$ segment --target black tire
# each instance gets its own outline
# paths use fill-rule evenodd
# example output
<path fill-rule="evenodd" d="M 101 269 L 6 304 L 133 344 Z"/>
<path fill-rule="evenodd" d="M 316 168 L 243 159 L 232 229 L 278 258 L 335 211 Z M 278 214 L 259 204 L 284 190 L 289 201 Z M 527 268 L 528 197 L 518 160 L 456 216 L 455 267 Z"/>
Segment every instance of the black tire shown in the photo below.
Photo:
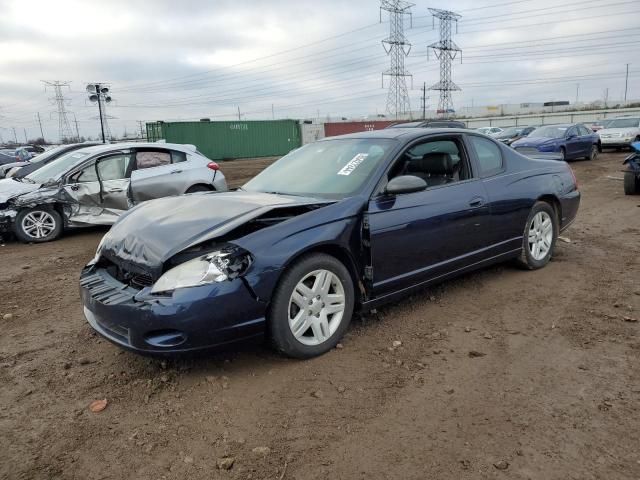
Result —
<path fill-rule="evenodd" d="M 63 230 L 63 223 L 61 215 L 55 209 L 47 207 L 37 207 L 29 209 L 24 209 L 19 211 L 15 218 L 14 225 L 14 233 L 19 240 L 26 243 L 42 243 L 52 241 L 59 238 Z M 38 218 L 45 216 L 53 222 L 53 227 L 45 236 L 38 237 L 31 232 L 25 230 L 25 225 L 29 220 L 24 219 L 29 216 Z"/>
<path fill-rule="evenodd" d="M 530 270 L 534 270 L 544 267 L 552 257 L 559 231 L 558 216 L 554 208 L 548 203 L 541 201 L 536 202 L 531 210 L 524 227 L 522 250 L 517 262 L 523 267 Z M 529 243 L 529 234 L 535 217 L 539 212 L 544 212 L 550 217 L 552 226 L 552 238 L 550 247 L 544 257 L 537 259 L 532 254 Z"/>
<path fill-rule="evenodd" d="M 188 193 L 205 192 L 213 191 L 213 189 L 208 187 L 204 185 L 192 185 L 185 193 L 190 194 Z"/>
<path fill-rule="evenodd" d="M 598 146 L 596 145 L 592 145 L 590 155 L 587 156 L 586 159 L 591 161 L 596 160 L 599 152 Z"/>
<path fill-rule="evenodd" d="M 635 195 L 640 194 L 640 182 L 637 177 L 637 175 L 633 172 L 624 172 L 624 193 L 627 195 Z"/>
<path fill-rule="evenodd" d="M 340 261 L 330 255 L 319 253 L 313 253 L 302 257 L 286 270 L 282 276 L 274 292 L 268 314 L 268 322 L 272 342 L 278 351 L 290 357 L 301 359 L 311 358 L 325 353 L 336 346 L 346 331 L 352 318 L 355 300 L 353 283 L 348 270 Z M 296 339 L 289 325 L 290 303 L 291 296 L 299 282 L 312 272 L 318 270 L 326 270 L 337 276 L 342 284 L 345 300 L 345 305 L 342 318 L 336 329 L 328 338 L 318 345 L 307 345 Z"/>

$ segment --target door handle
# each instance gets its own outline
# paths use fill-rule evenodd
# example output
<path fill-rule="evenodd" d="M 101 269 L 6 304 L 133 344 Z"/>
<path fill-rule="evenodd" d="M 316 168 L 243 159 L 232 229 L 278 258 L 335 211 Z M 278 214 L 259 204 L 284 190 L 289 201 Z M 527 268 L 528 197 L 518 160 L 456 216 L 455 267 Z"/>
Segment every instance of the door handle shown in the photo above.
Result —
<path fill-rule="evenodd" d="M 484 203 L 484 199 L 480 197 L 473 197 L 469 202 L 469 206 L 472 207 L 479 207 L 483 205 Z"/>
<path fill-rule="evenodd" d="M 178 169 L 174 170 L 169 173 L 174 174 L 182 173 L 182 170 L 181 169 Z"/>
<path fill-rule="evenodd" d="M 111 190 L 106 190 L 107 193 L 120 193 L 124 191 L 124 189 L 109 189 Z"/>

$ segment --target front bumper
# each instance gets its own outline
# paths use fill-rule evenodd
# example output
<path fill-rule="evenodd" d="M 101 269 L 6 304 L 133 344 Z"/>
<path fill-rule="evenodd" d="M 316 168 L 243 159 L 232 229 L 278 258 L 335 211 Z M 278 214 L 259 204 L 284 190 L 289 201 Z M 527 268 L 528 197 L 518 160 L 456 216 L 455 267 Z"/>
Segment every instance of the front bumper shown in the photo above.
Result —
<path fill-rule="evenodd" d="M 604 138 L 601 137 L 600 140 L 602 147 L 630 147 L 635 140 L 635 138 L 626 138 L 626 139 L 622 137 Z"/>
<path fill-rule="evenodd" d="M 0 233 L 8 233 L 13 231 L 13 226 L 15 218 L 17 212 L 13 210 L 4 210 L 0 212 Z"/>
<path fill-rule="evenodd" d="M 170 297 L 150 296 L 149 289 L 137 290 L 120 282 L 103 269 L 89 266 L 82 271 L 80 279 L 80 291 L 85 316 L 90 325 L 101 335 L 110 341 L 126 349 L 143 354 L 174 354 L 221 347 L 230 343 L 264 335 L 266 305 L 255 298 L 241 279 L 197 287 L 178 289 Z"/>

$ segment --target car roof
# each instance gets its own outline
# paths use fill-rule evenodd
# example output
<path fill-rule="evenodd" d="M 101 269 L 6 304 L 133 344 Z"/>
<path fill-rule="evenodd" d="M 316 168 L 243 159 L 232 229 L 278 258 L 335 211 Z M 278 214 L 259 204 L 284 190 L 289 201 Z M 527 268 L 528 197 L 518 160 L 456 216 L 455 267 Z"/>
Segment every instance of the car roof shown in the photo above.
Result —
<path fill-rule="evenodd" d="M 98 154 L 118 150 L 137 148 L 167 148 L 190 153 L 195 153 L 196 149 L 193 145 L 185 144 L 164 143 L 152 142 L 124 142 L 120 143 L 114 143 L 100 144 L 92 146 L 88 146 L 80 149 L 78 149 L 86 153 L 92 154 Z"/>
<path fill-rule="evenodd" d="M 395 139 L 407 141 L 427 135 L 432 135 L 446 133 L 471 133 L 469 129 L 455 128 L 413 128 L 409 127 L 405 128 L 395 127 L 397 128 L 387 128 L 379 130 L 360 132 L 325 138 L 319 141 L 338 139 L 347 139 L 351 138 L 360 139 Z"/>

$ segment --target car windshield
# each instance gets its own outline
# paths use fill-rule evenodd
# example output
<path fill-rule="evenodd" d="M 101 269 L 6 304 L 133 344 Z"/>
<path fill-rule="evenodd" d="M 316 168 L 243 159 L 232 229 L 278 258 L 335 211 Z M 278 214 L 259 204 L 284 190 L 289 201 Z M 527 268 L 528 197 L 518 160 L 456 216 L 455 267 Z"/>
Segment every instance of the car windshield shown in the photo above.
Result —
<path fill-rule="evenodd" d="M 327 140 L 306 145 L 292 152 L 280 159 L 242 187 L 244 190 L 337 199 L 345 198 L 359 191 L 368 180 L 396 143 L 393 139 L 374 139 L 348 138 Z"/>
<path fill-rule="evenodd" d="M 637 118 L 628 118 L 626 119 L 615 119 L 610 121 L 606 126 L 606 128 L 636 128 L 640 125 L 640 120 Z"/>
<path fill-rule="evenodd" d="M 569 127 L 567 126 L 546 126 L 538 128 L 529 134 L 528 137 L 533 138 L 538 138 L 542 137 L 547 138 L 563 138 L 565 134 Z"/>
<path fill-rule="evenodd" d="M 63 145 L 46 151 L 36 156 L 31 159 L 31 163 L 37 163 L 48 160 L 50 158 L 56 155 L 68 148 L 68 147 Z"/>
<path fill-rule="evenodd" d="M 42 184 L 46 183 L 50 180 L 57 180 L 62 175 L 75 165 L 91 154 L 80 151 L 74 151 L 64 155 L 26 176 L 27 181 L 31 181 L 34 183 Z"/>

